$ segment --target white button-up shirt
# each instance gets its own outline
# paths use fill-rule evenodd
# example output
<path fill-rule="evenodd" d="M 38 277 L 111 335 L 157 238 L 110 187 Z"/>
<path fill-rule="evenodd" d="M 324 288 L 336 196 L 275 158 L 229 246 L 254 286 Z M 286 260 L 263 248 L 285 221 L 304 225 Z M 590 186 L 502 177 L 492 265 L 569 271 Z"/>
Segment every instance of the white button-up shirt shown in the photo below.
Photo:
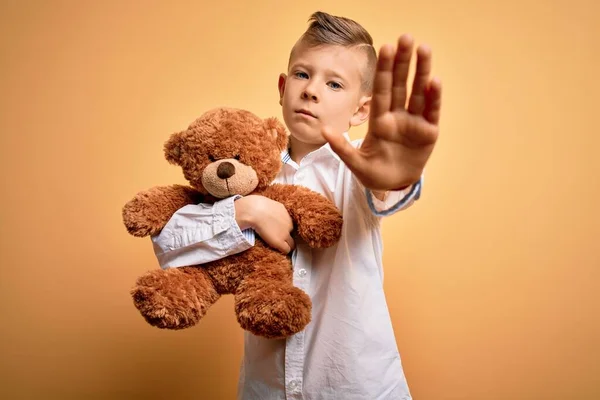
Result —
<path fill-rule="evenodd" d="M 292 259 L 294 268 L 293 283 L 312 298 L 312 320 L 303 331 L 285 339 L 270 340 L 245 332 L 244 356 L 241 364 L 237 399 L 252 400 L 289 400 L 293 399 L 316 400 L 411 400 L 396 343 L 383 289 L 382 240 L 380 229 L 380 218 L 408 207 L 420 196 L 422 180 L 404 191 L 389 192 L 385 201 L 378 200 L 361 184 L 327 144 L 307 155 L 298 166 L 286 152 L 282 153 L 283 167 L 274 182 L 306 186 L 333 201 L 343 214 L 344 221 L 341 240 L 329 249 L 311 249 L 298 236 Z M 240 231 L 235 219 L 234 198 L 229 198 L 212 205 L 189 205 L 178 211 L 158 236 L 152 238 L 155 251 L 162 268 L 200 264 L 246 250 L 254 244 L 253 231 Z M 358 147 L 363 140 L 356 140 L 351 143 Z"/>

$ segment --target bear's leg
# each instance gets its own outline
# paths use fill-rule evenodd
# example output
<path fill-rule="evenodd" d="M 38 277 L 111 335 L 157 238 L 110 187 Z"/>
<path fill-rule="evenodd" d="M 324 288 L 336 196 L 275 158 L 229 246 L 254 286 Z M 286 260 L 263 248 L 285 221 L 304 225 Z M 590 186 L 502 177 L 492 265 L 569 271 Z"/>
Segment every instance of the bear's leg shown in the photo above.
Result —
<path fill-rule="evenodd" d="M 292 284 L 292 274 L 290 262 L 283 256 L 279 265 L 257 265 L 255 271 L 246 276 L 237 289 L 235 296 L 235 308 L 237 319 L 243 329 L 247 330 L 256 335 L 268 338 L 283 338 L 299 332 L 311 321 L 311 300 L 306 293 Z"/>
<path fill-rule="evenodd" d="M 138 278 L 136 285 L 131 291 L 134 303 L 137 308 L 148 323 L 159 328 L 168 329 L 183 329 L 195 325 L 205 314 L 210 306 L 216 302 L 220 296 L 217 292 L 212 281 L 203 267 L 182 267 L 150 271 Z"/>

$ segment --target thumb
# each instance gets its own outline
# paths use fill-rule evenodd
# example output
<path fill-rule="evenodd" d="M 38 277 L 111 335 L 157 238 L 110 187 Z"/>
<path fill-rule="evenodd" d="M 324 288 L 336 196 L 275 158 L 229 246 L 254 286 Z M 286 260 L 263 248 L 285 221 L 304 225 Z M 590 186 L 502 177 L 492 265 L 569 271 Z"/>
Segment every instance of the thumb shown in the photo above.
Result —
<path fill-rule="evenodd" d="M 328 127 L 323 127 L 322 133 L 325 139 L 330 145 L 331 148 L 353 172 L 356 170 L 360 170 L 362 163 L 362 159 L 357 149 L 353 147 L 351 143 L 341 134 L 335 133 Z"/>

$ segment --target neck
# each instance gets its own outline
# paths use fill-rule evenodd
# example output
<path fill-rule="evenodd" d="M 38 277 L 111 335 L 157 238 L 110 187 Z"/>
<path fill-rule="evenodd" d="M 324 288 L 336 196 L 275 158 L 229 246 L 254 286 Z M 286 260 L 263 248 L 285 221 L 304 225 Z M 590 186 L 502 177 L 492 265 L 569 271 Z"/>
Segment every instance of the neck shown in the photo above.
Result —
<path fill-rule="evenodd" d="M 319 148 L 324 144 L 315 144 L 305 143 L 298 140 L 290 135 L 290 151 L 289 149 L 291 159 L 298 164 L 306 155 Z"/>

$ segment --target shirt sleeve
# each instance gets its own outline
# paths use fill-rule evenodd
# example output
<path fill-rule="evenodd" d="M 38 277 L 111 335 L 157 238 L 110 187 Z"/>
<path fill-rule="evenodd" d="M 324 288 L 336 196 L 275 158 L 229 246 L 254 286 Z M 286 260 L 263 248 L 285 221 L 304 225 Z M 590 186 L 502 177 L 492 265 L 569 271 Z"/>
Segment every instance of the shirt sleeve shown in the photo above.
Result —
<path fill-rule="evenodd" d="M 235 212 L 234 201 L 242 197 L 238 195 L 221 200 L 213 204 L 193 204 L 185 206 L 176 212 L 159 234 L 152 236 L 153 249 L 162 269 L 202 264 L 236 254 L 246 250 L 254 245 L 255 235 L 253 230 L 249 229 L 241 231 L 235 219 Z"/>
<path fill-rule="evenodd" d="M 397 191 L 389 191 L 384 200 L 378 200 L 370 189 L 365 189 L 365 191 L 370 210 L 375 216 L 380 217 L 389 216 L 399 211 L 406 209 L 411 206 L 414 202 L 420 198 L 423 181 L 423 174 L 419 180 L 419 181 L 405 189 Z"/>

